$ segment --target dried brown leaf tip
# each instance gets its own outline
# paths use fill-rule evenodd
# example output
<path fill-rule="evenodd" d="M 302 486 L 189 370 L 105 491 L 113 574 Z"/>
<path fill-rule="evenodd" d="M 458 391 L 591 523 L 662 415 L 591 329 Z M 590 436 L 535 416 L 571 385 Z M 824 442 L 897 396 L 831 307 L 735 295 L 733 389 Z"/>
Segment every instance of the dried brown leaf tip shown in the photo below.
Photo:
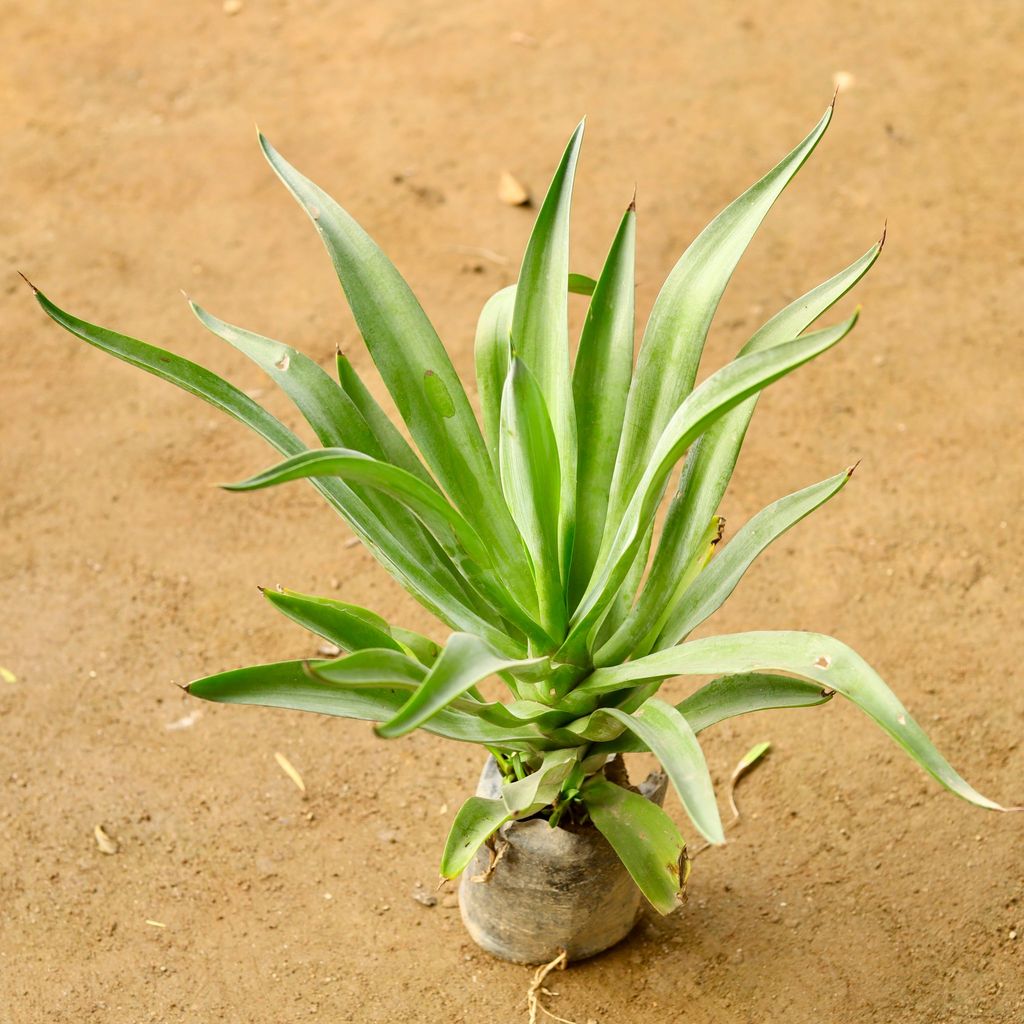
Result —
<path fill-rule="evenodd" d="M 528 206 L 532 203 L 528 189 L 513 175 L 507 171 L 503 171 L 500 176 L 498 184 L 497 194 L 500 201 L 510 206 Z"/>

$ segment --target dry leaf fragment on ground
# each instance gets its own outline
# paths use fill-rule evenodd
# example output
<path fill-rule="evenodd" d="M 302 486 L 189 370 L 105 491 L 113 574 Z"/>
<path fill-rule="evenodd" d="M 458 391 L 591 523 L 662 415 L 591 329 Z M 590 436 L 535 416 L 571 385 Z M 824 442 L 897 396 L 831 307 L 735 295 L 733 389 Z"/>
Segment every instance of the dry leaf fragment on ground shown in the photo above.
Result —
<path fill-rule="evenodd" d="M 281 752 L 275 752 L 275 759 L 281 768 L 295 784 L 302 793 L 306 793 L 306 787 L 302 777 L 288 759 Z"/>
<path fill-rule="evenodd" d="M 117 853 L 120 845 L 105 830 L 101 824 L 96 824 L 94 828 L 94 837 L 98 848 L 103 854 L 112 855 Z"/>
<path fill-rule="evenodd" d="M 8 669 L 0 665 L 0 679 L 9 684 L 14 684 L 17 680 L 16 675 Z"/>
<path fill-rule="evenodd" d="M 191 728 L 202 715 L 202 711 L 198 708 L 195 708 L 186 714 L 172 722 L 165 724 L 164 728 L 168 731 L 178 731 Z"/>
<path fill-rule="evenodd" d="M 508 171 L 502 171 L 498 186 L 498 198 L 509 206 L 521 206 L 530 204 L 530 195 L 527 189 Z"/>

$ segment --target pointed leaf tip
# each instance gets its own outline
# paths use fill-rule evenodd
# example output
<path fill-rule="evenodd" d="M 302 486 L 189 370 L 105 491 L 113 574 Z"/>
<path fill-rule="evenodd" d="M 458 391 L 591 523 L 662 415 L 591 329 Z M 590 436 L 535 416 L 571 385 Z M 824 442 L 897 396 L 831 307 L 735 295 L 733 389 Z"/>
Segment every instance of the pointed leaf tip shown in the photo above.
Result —
<path fill-rule="evenodd" d="M 880 251 L 884 246 L 886 240 L 887 232 L 887 217 L 883 223 L 883 230 L 880 238 L 877 244 Z"/>
<path fill-rule="evenodd" d="M 32 291 L 33 295 L 38 295 L 39 291 L 23 272 L 22 273 L 19 269 L 18 274 L 25 282 Z"/>

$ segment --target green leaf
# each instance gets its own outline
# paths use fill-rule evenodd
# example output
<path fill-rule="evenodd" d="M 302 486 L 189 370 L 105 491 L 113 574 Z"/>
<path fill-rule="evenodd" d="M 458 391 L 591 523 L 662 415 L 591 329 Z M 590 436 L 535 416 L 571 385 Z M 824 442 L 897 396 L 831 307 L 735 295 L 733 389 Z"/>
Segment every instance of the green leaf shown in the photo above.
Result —
<path fill-rule="evenodd" d="M 702 750 L 694 732 L 684 716 L 674 706 L 651 697 L 632 715 L 615 708 L 607 708 L 594 714 L 611 716 L 641 739 L 662 764 L 693 823 L 705 838 L 713 844 L 724 844 L 725 838 L 711 778 Z"/>
<path fill-rule="evenodd" d="M 496 610 L 528 635 L 541 642 L 549 642 L 547 635 L 516 602 L 499 579 L 489 551 L 473 526 L 447 500 L 441 493 L 405 471 L 356 451 L 340 448 L 327 448 L 297 455 L 242 482 L 223 485 L 227 490 L 240 491 L 255 490 L 306 477 L 335 477 L 381 489 L 398 498 L 424 523 L 465 578 Z"/>
<path fill-rule="evenodd" d="M 369 648 L 385 648 L 402 652 L 402 646 L 392 635 L 386 622 L 382 619 L 377 622 L 367 617 L 366 609 L 325 598 L 301 594 L 293 591 L 264 589 L 263 596 L 284 614 L 307 629 L 331 642 L 344 651 L 353 652 Z"/>
<path fill-rule="evenodd" d="M 499 468 L 499 444 L 502 395 L 511 359 L 511 328 L 516 289 L 513 285 L 502 289 L 490 297 L 484 306 L 478 320 L 475 339 L 475 369 L 485 434 L 490 456 L 496 472 Z"/>
<path fill-rule="evenodd" d="M 362 404 L 373 417 L 387 448 L 381 444 L 360 409 L 345 390 L 316 363 L 294 348 L 222 321 L 189 300 L 189 306 L 203 325 L 257 363 L 289 396 L 313 428 L 322 444 L 355 450 L 383 461 L 389 461 L 388 452 L 393 452 L 425 486 L 440 494 L 435 483 L 384 414 L 365 391 L 359 395 Z M 416 556 L 424 572 L 442 584 L 449 593 L 459 599 L 477 603 L 464 578 L 420 521 L 391 496 L 378 490 L 368 492 L 357 485 L 354 491 L 375 513 L 380 522 L 377 534 L 386 536 L 392 547 L 396 545 Z"/>
<path fill-rule="evenodd" d="M 697 733 L 726 719 L 761 710 L 820 706 L 832 699 L 833 692 L 815 684 L 785 676 L 760 673 L 742 673 L 721 677 L 703 686 L 676 706 Z"/>
<path fill-rule="evenodd" d="M 890 735 L 917 763 L 949 790 L 980 807 L 1001 810 L 1005 809 L 977 792 L 954 771 L 885 683 L 858 654 L 834 638 L 815 633 L 790 631 L 774 632 L 763 631 L 704 638 L 646 656 L 617 667 L 598 669 L 574 693 L 583 691 L 592 697 L 621 688 L 622 684 L 656 680 L 684 674 L 741 673 L 770 667 L 807 677 L 849 698 Z"/>
<path fill-rule="evenodd" d="M 632 652 L 644 655 L 650 648 L 643 639 L 651 635 L 652 644 L 680 598 L 679 577 L 702 551 L 702 526 L 716 514 L 734 468 L 748 426 L 759 398 L 755 394 L 717 420 L 690 450 L 675 496 L 669 506 L 647 582 L 627 623 L 604 654 L 607 664 L 624 659 Z M 868 271 L 882 250 L 880 242 L 859 259 L 776 314 L 746 343 L 739 355 L 766 350 L 796 337 L 852 288 Z"/>
<path fill-rule="evenodd" d="M 485 304 L 478 319 L 475 341 L 475 369 L 484 427 L 484 434 L 494 467 L 499 468 L 498 452 L 501 398 L 510 363 L 512 321 L 515 302 L 516 286 L 511 284 L 491 296 Z M 585 275 L 569 273 L 568 278 L 568 291 L 576 294 L 591 295 L 597 282 Z"/>
<path fill-rule="evenodd" d="M 384 722 L 394 717 L 408 700 L 410 684 L 408 674 L 391 673 L 389 678 L 397 679 L 396 685 L 369 686 L 357 679 L 329 680 L 320 676 L 324 671 L 341 674 L 340 665 L 353 659 L 364 659 L 367 651 L 338 661 L 295 661 L 253 666 L 217 674 L 195 681 L 185 688 L 190 694 L 209 701 L 281 708 L 373 722 Z M 553 746 L 536 727 L 526 724 L 515 727 L 498 726 L 471 712 L 472 701 L 439 710 L 422 726 L 426 732 L 459 741 L 533 753 Z M 357 671 L 350 666 L 347 671 L 355 677 Z"/>
<path fill-rule="evenodd" d="M 580 339 L 572 379 L 576 421 L 586 426 L 579 438 L 577 477 L 576 523 L 569 591 L 569 607 L 574 607 L 590 579 L 597 559 L 604 530 L 608 499 L 632 372 L 634 320 L 634 269 L 636 220 L 635 207 L 631 203 L 620 225 L 595 288 Z"/>
<path fill-rule="evenodd" d="M 763 710 L 820 706 L 832 699 L 832 691 L 823 690 L 821 686 L 786 676 L 757 673 L 742 673 L 719 678 L 700 688 L 676 706 L 695 734 L 732 717 Z M 624 733 L 619 738 L 592 746 L 591 755 L 647 751 L 647 745 L 634 734 Z"/>
<path fill-rule="evenodd" d="M 381 454 L 382 459 L 418 477 L 425 483 L 437 489 L 437 484 L 412 448 L 375 399 L 345 355 L 339 351 L 335 356 L 340 386 L 345 394 L 361 415 Z M 342 445 L 346 447 L 361 447 L 357 445 Z"/>
<path fill-rule="evenodd" d="M 664 487 L 675 464 L 691 443 L 719 417 L 748 397 L 836 344 L 852 329 L 857 319 L 856 312 L 850 319 L 832 328 L 821 330 L 768 350 L 740 357 L 715 373 L 689 395 L 667 425 L 625 511 L 617 521 L 619 525 L 597 574 L 571 620 L 570 635 L 559 654 L 560 660 L 571 661 L 578 657 L 581 644 L 628 572 L 647 528 L 654 518 Z"/>
<path fill-rule="evenodd" d="M 559 462 L 556 441 L 543 395 L 534 376 L 522 360 L 513 356 L 502 398 L 499 456 L 502 486 L 508 505 L 531 558 L 542 626 L 551 638 L 561 638 L 564 634 L 566 613 L 564 595 L 560 581 L 560 559 L 558 538 Z"/>
<path fill-rule="evenodd" d="M 378 735 L 387 738 L 396 738 L 424 725 L 437 713 L 476 684 L 496 673 L 523 668 L 540 667 L 546 664 L 547 659 L 512 660 L 504 656 L 477 636 L 457 632 L 452 636 L 422 684 L 395 715 L 377 729 Z"/>
<path fill-rule="evenodd" d="M 389 687 L 413 691 L 419 688 L 428 672 L 420 663 L 404 653 L 388 648 L 378 649 L 365 649 L 343 657 L 324 662 L 310 663 L 309 672 L 319 681 L 343 685 L 350 689 Z"/>
<path fill-rule="evenodd" d="M 36 289 L 36 300 L 51 319 L 87 343 L 175 385 L 200 398 L 251 428 L 283 454 L 290 456 L 307 450 L 300 440 L 273 416 L 228 382 L 201 366 L 160 348 L 84 321 L 60 309 Z M 336 480 L 313 480 L 314 485 L 345 519 L 379 562 L 424 606 L 449 625 L 480 633 L 496 644 L 510 644 L 510 640 L 445 586 L 443 571 L 426 572 L 413 553 L 394 541 L 377 516 L 351 488 Z"/>
<path fill-rule="evenodd" d="M 586 275 L 574 273 L 568 273 L 568 291 L 571 293 L 586 296 L 591 296 L 596 288 L 597 283 L 595 279 Z"/>
<path fill-rule="evenodd" d="M 597 775 L 582 786 L 581 797 L 595 826 L 608 841 L 645 897 L 660 914 L 668 914 L 678 907 L 681 887 L 680 862 L 686 844 L 674 823 L 660 807 L 639 794 L 618 786 Z"/>
<path fill-rule="evenodd" d="M 596 659 L 610 639 L 617 632 L 633 609 L 636 593 L 647 573 L 650 552 L 657 523 L 653 520 L 648 525 L 631 565 L 617 591 L 595 628 L 591 631 L 587 644 L 588 650 L 595 652 L 591 660 Z"/>
<path fill-rule="evenodd" d="M 560 493 L 558 526 L 561 578 L 567 576 L 575 512 L 576 486 L 576 424 L 570 383 L 567 294 L 569 267 L 569 217 L 574 176 L 584 128 L 582 121 L 570 139 L 539 212 L 523 261 L 516 291 L 511 333 L 514 350 L 535 376 L 547 408 L 556 441 L 560 476 Z"/>
<path fill-rule="evenodd" d="M 323 445 L 353 448 L 379 459 L 383 454 L 359 412 L 339 385 L 315 362 L 293 347 L 228 323 L 212 315 L 189 298 L 190 309 L 206 328 L 254 361 L 289 397 L 307 420 Z"/>
<path fill-rule="evenodd" d="M 625 424 L 609 506 L 610 521 L 617 522 L 656 448 L 661 433 L 693 385 L 707 333 L 721 297 L 737 263 L 772 205 L 812 152 L 828 126 L 833 111 L 830 107 L 807 137 L 774 168 L 720 213 L 701 233 L 677 262 L 655 302 L 642 341 L 625 416 Z"/>
<path fill-rule="evenodd" d="M 671 611 L 656 644 L 659 649 L 673 646 L 688 635 L 719 608 L 726 601 L 753 560 L 773 541 L 842 490 L 852 474 L 851 469 L 777 500 L 748 521 L 726 547 L 683 593 Z"/>
<path fill-rule="evenodd" d="M 461 807 L 454 820 L 447 838 L 442 856 L 440 872 L 444 878 L 452 879 L 460 875 L 470 863 L 481 845 L 512 817 L 501 800 L 472 796 Z"/>
<path fill-rule="evenodd" d="M 440 483 L 464 515 L 472 516 L 480 532 L 499 555 L 514 594 L 525 594 L 528 583 L 525 556 L 504 501 L 477 422 L 460 381 L 434 329 L 405 280 L 371 238 L 341 206 L 284 160 L 261 135 L 260 144 L 271 166 L 311 218 L 330 255 L 364 341 L 418 447 Z"/>
<path fill-rule="evenodd" d="M 636 640 L 633 632 L 638 620 L 632 617 L 621 622 L 619 629 L 593 656 L 595 666 L 617 664 L 631 656 L 638 657 L 649 653 L 665 623 L 682 597 L 705 569 L 715 552 L 723 535 L 725 520 L 715 515 L 706 528 L 694 555 L 689 564 L 682 567 L 671 595 L 665 602 L 664 610 L 644 637 Z"/>
<path fill-rule="evenodd" d="M 508 812 L 515 817 L 526 817 L 553 802 L 557 796 L 563 783 L 579 760 L 583 747 L 552 750 L 544 755 L 541 765 L 523 779 L 503 785 L 501 799 Z"/>

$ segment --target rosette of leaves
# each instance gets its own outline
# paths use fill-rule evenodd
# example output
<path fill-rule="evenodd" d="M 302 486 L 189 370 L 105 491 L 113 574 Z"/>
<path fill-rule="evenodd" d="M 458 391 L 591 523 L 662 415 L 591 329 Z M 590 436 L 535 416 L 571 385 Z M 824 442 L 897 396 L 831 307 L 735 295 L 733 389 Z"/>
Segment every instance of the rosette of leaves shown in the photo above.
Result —
<path fill-rule="evenodd" d="M 487 748 L 506 777 L 500 799 L 470 797 L 456 815 L 442 858 L 442 874 L 454 878 L 503 822 L 538 815 L 594 822 L 654 907 L 665 913 L 677 905 L 683 837 L 669 816 L 605 771 L 618 753 L 650 750 L 661 762 L 696 830 L 711 843 L 724 842 L 723 827 L 698 734 L 724 719 L 764 709 L 819 706 L 838 694 L 853 702 L 944 787 L 980 807 L 999 808 L 960 777 L 868 663 L 839 640 L 808 631 L 753 632 L 688 639 L 728 596 L 765 546 L 843 490 L 849 469 L 772 502 L 722 546 L 718 510 L 761 389 L 837 345 L 856 324 L 856 313 L 829 327 L 810 329 L 873 266 L 882 243 L 768 319 L 731 362 L 695 386 L 702 347 L 726 284 L 758 225 L 824 135 L 832 107 L 798 146 L 714 219 L 682 255 L 658 294 L 634 359 L 634 204 L 626 210 L 597 280 L 569 272 L 569 211 L 583 124 L 572 134 L 538 214 L 516 284 L 494 294 L 481 312 L 474 346 L 479 419 L 440 339 L 399 271 L 350 215 L 259 137 L 267 161 L 311 219 L 333 262 L 358 327 L 408 432 L 393 424 L 348 360 L 339 353 L 335 376 L 293 347 L 222 321 L 191 302 L 202 324 L 260 366 L 300 409 L 322 447 L 309 448 L 276 418 L 223 378 L 175 354 L 76 318 L 36 293 L 46 314 L 81 339 L 202 398 L 259 433 L 285 460 L 228 489 L 247 491 L 307 478 L 400 585 L 452 632 L 443 645 L 353 604 L 281 589 L 263 592 L 276 609 L 346 652 L 337 659 L 283 661 L 225 672 L 192 682 L 188 692 L 207 700 L 278 707 L 371 721 L 381 737 L 396 738 L 416 729 Z M 658 696 L 664 680 L 681 675 L 716 676 L 675 705 Z M 567 312 L 569 292 L 581 293 L 590 304 L 573 356 Z M 503 684 L 505 699 L 487 699 L 478 687 L 492 677 Z"/>

